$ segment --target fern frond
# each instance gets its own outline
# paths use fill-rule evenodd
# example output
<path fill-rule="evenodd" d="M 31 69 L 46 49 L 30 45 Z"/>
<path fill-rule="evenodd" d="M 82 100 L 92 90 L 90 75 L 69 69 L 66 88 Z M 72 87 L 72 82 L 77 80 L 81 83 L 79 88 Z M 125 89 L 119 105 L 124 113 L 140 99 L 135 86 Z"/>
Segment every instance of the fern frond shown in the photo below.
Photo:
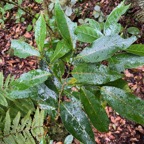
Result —
<path fill-rule="evenodd" d="M 37 109 L 35 113 L 33 120 L 30 115 L 32 113 L 28 112 L 28 113 L 25 117 L 21 119 L 21 115 L 19 111 L 16 116 L 13 120 L 12 120 L 10 116 L 10 112 L 8 111 L 7 111 L 5 119 L 4 129 L 2 130 L 0 130 L 0 144 L 35 144 L 40 142 L 43 137 L 44 133 L 43 123 L 44 119 L 44 111 L 42 110 Z"/>
<path fill-rule="evenodd" d="M 0 72 L 0 114 L 1 118 L 5 116 L 5 110 L 6 112 L 9 108 L 11 112 L 10 115 L 13 119 L 14 118 L 16 113 L 17 113 L 19 110 L 22 116 L 26 115 L 29 110 L 34 111 L 35 111 L 35 109 L 34 104 L 32 100 L 28 98 L 22 99 L 13 99 L 9 96 L 9 92 L 12 86 L 12 82 L 16 79 L 10 75 L 7 76 L 7 78 L 4 78 L 4 76 L 2 72 Z"/>

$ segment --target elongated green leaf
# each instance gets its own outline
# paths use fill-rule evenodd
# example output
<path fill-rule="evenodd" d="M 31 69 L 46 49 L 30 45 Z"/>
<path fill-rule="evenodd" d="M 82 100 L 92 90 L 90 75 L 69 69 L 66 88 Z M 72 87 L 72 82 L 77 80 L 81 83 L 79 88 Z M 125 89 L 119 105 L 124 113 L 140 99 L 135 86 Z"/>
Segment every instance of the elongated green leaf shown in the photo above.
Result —
<path fill-rule="evenodd" d="M 0 88 L 3 88 L 4 80 L 3 72 L 0 72 Z"/>
<path fill-rule="evenodd" d="M 117 23 L 121 16 L 128 10 L 130 5 L 125 6 L 124 1 L 122 2 L 111 12 L 106 21 L 104 25 L 104 34 L 106 35 L 110 35 L 115 33 L 116 31 L 117 33 L 117 28 L 118 28 L 116 23 Z"/>
<path fill-rule="evenodd" d="M 21 99 L 26 98 L 30 98 L 37 97 L 38 96 L 37 92 L 38 92 L 36 87 L 34 87 L 29 89 L 23 90 L 12 90 L 12 91 L 9 95 L 11 98 L 16 99 L 20 99 L 23 98 Z"/>
<path fill-rule="evenodd" d="M 136 37 L 133 37 L 126 39 L 121 38 L 119 35 L 113 35 L 109 36 L 104 36 L 100 38 L 95 41 L 94 42 L 91 47 L 85 48 L 76 58 L 76 60 L 83 61 L 90 63 L 99 62 L 103 60 L 107 60 L 106 59 L 111 57 L 114 53 L 120 50 L 124 50 L 130 46 L 136 39 Z"/>
<path fill-rule="evenodd" d="M 144 56 L 139 56 L 127 54 L 119 54 L 115 56 L 108 60 L 109 62 L 110 67 L 113 69 L 117 70 L 118 72 L 122 72 L 126 69 L 131 68 L 136 68 L 136 67 L 144 65 Z"/>
<path fill-rule="evenodd" d="M 84 107 L 84 109 L 93 125 L 96 129 L 102 132 L 108 131 L 109 121 L 108 117 L 105 111 L 105 110 L 101 104 L 100 100 L 99 99 L 99 95 L 100 95 L 98 91 L 97 94 L 98 95 L 95 95 L 89 91 L 83 88 L 82 89 L 81 94 L 80 99 L 81 97 L 81 101 Z"/>
<path fill-rule="evenodd" d="M 41 14 L 36 23 L 35 30 L 35 39 L 39 50 L 42 51 L 43 49 L 44 43 L 46 36 L 46 23 L 42 14 Z"/>
<path fill-rule="evenodd" d="M 86 25 L 82 25 L 82 26 L 77 27 L 75 31 L 76 35 L 77 35 L 77 39 L 80 41 L 84 42 L 91 43 L 98 38 L 104 35 L 100 32 L 100 31 L 90 27 Z"/>
<path fill-rule="evenodd" d="M 40 54 L 40 53 L 31 46 L 28 44 L 19 40 L 12 40 L 11 43 L 11 47 L 14 51 L 14 55 L 15 55 L 21 58 L 25 58 L 31 56 L 38 56 L 39 58 Z"/>
<path fill-rule="evenodd" d="M 0 93 L 0 104 L 4 106 L 8 106 L 8 104 L 6 98 L 2 95 L 4 94 Z"/>
<path fill-rule="evenodd" d="M 19 129 L 18 125 L 19 125 L 21 115 L 19 111 L 16 116 L 13 120 L 13 122 L 12 133 L 16 133 L 17 131 L 18 129 L 19 131 L 18 127 Z"/>
<path fill-rule="evenodd" d="M 89 84 L 96 85 L 103 84 L 108 82 L 113 81 L 120 78 L 121 76 L 121 75 L 114 71 L 111 71 L 107 66 L 101 65 L 99 66 L 95 64 L 90 64 L 82 63 L 84 64 L 80 64 L 76 66 L 72 72 L 73 77 L 77 80 L 76 83 Z"/>
<path fill-rule="evenodd" d="M 90 124 L 88 120 L 88 119 L 85 114 L 80 107 L 78 107 L 77 103 L 69 102 L 63 102 L 65 103 L 61 103 L 60 109 L 60 113 L 61 117 L 66 129 L 76 138 L 80 141 L 84 143 L 85 144 L 95 144 L 94 137 Z"/>
<path fill-rule="evenodd" d="M 128 49 L 126 49 L 127 52 L 138 55 L 143 56 L 144 56 L 144 44 L 135 44 L 131 45 Z"/>
<path fill-rule="evenodd" d="M 74 35 L 74 31 L 77 25 L 75 24 L 77 23 L 73 23 L 68 17 L 67 18 L 63 11 L 59 3 L 57 2 L 55 5 L 55 15 L 58 28 L 63 38 L 68 42 L 72 49 L 76 48 L 75 47 L 76 41 L 76 36 Z"/>
<path fill-rule="evenodd" d="M 4 131 L 4 135 L 8 135 L 10 132 L 11 126 L 10 128 L 11 124 L 11 120 L 10 115 L 8 110 L 6 113 L 5 122 Z"/>
<path fill-rule="evenodd" d="M 65 40 L 61 40 L 63 41 L 59 41 L 57 45 L 56 50 L 55 50 L 53 55 L 51 57 L 51 63 L 60 58 L 69 52 L 71 49 L 70 44 L 69 46 Z"/>
<path fill-rule="evenodd" d="M 120 78 L 121 79 L 115 80 L 117 81 L 110 82 L 102 86 L 111 86 L 119 88 L 125 90 L 127 92 L 132 92 L 132 91 L 128 85 L 128 83 L 124 80 Z"/>
<path fill-rule="evenodd" d="M 39 69 L 35 70 L 33 70 L 27 73 L 22 74 L 20 78 L 13 82 L 12 81 L 12 85 L 17 89 L 15 90 L 24 90 L 37 85 L 42 83 L 47 80 L 48 76 L 52 75 L 48 72 L 44 71 L 43 71 Z"/>
<path fill-rule="evenodd" d="M 104 99 L 105 100 L 106 100 L 111 107 L 116 110 L 119 114 L 128 119 L 138 123 L 140 124 L 144 124 L 144 101 L 130 93 L 126 93 L 124 90 L 114 87 L 113 87 L 106 86 L 101 88 L 101 93 Z"/>

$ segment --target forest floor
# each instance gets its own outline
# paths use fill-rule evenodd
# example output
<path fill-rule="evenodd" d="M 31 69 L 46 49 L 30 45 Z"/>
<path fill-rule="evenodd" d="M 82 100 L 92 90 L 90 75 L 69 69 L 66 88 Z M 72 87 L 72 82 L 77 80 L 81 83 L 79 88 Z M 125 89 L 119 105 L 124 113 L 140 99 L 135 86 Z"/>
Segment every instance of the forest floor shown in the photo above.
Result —
<path fill-rule="evenodd" d="M 34 57 L 30 57 L 26 59 L 21 59 L 12 55 L 9 51 L 10 45 L 10 40 L 13 39 L 20 39 L 18 38 L 24 39 L 29 43 L 34 46 L 35 46 L 34 36 L 34 32 L 32 31 L 27 32 L 27 26 L 31 23 L 32 19 L 31 17 L 27 16 L 25 16 L 25 21 L 21 23 L 16 23 L 12 18 L 11 20 L 12 15 L 15 15 L 16 11 L 16 9 L 6 14 L 7 19 L 5 23 L 5 28 L 0 27 L 0 71 L 3 71 L 5 77 L 9 74 L 14 75 L 18 78 L 22 73 L 27 72 L 30 70 L 38 68 L 38 66 L 37 59 Z M 98 144 L 144 144 L 144 127 L 140 125 L 134 123 L 123 118 L 109 107 L 108 108 L 107 106 L 106 111 L 111 122 L 109 126 L 109 132 L 107 133 L 100 133 L 95 129 L 94 128 L 95 139 Z M 75 22 L 79 18 L 92 18 L 92 12 L 96 4 L 99 3 L 104 14 L 104 15 L 108 15 L 112 10 L 112 9 L 120 3 L 120 0 L 114 0 L 116 1 L 108 0 L 85 0 L 84 2 L 78 3 L 77 2 L 76 7 L 82 7 L 82 11 L 79 17 L 75 17 Z M 127 80 L 128 84 L 130 87 L 138 97 L 144 99 L 144 67 L 140 67 L 140 68 L 128 70 L 125 71 L 125 79 Z M 134 10 L 132 9 L 125 16 L 124 15 L 120 21 L 120 23 L 124 26 L 135 26 L 139 28 L 141 32 L 141 38 L 138 39 L 137 43 L 143 43 L 144 45 L 144 24 L 138 22 L 134 20 L 133 14 Z M 30 6 L 33 11 L 38 12 L 40 9 L 39 5 L 38 5 L 33 2 L 29 2 L 29 0 L 26 0 L 23 5 L 23 7 L 25 7 Z M 79 144 L 78 140 L 74 140 L 74 144 Z"/>

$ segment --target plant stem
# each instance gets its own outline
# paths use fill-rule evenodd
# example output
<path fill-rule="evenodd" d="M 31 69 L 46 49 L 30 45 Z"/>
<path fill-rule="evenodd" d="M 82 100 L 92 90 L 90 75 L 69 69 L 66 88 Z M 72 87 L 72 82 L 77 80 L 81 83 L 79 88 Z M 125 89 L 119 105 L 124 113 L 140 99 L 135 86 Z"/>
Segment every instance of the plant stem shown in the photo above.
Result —
<path fill-rule="evenodd" d="M 67 79 L 70 73 L 70 67 L 69 65 L 68 73 L 65 79 L 65 81 L 62 86 L 60 93 L 59 91 L 59 96 L 58 107 L 58 111 L 57 109 L 58 114 L 56 118 L 55 119 L 55 120 L 59 120 L 58 119 L 60 115 L 60 107 L 62 96 L 62 95 L 65 85 L 67 85 Z"/>
<path fill-rule="evenodd" d="M 45 16 L 46 20 L 46 23 L 47 29 L 50 35 L 50 40 L 51 38 L 54 34 L 52 29 L 51 28 L 48 24 L 48 20 L 50 16 L 50 14 L 47 7 L 49 5 L 50 1 L 46 0 L 43 0 L 42 7 L 43 5 L 43 12 Z"/>
<path fill-rule="evenodd" d="M 28 10 L 20 6 L 17 2 L 13 2 L 8 0 L 2 0 L 7 3 L 12 4 L 19 8 L 25 12 L 31 17 L 33 17 L 37 19 L 35 16 L 36 15 L 34 15 Z"/>

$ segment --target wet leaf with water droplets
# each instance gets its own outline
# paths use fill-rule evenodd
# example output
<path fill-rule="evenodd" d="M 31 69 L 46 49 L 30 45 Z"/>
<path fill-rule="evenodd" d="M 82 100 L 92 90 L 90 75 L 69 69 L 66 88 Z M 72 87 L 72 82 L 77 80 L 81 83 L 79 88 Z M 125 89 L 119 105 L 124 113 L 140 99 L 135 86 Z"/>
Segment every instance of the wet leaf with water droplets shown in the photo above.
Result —
<path fill-rule="evenodd" d="M 90 64 L 84 63 L 80 63 L 82 64 L 79 64 L 75 66 L 73 71 L 72 72 L 73 77 L 77 80 L 76 83 L 88 84 L 97 85 L 103 84 L 108 82 L 113 81 L 117 79 L 121 78 L 121 75 L 114 71 L 111 71 L 108 67 L 103 65 Z"/>
<path fill-rule="evenodd" d="M 42 83 L 47 80 L 48 76 L 52 75 L 48 72 L 44 71 L 43 71 L 39 69 L 30 71 L 27 73 L 22 74 L 18 79 L 12 82 L 12 84 L 14 87 L 14 89 L 19 90 L 24 90 L 37 85 Z"/>
<path fill-rule="evenodd" d="M 109 35 L 114 34 L 117 30 L 116 31 L 117 27 L 118 26 L 116 26 L 118 21 L 123 14 L 129 9 L 130 5 L 125 5 L 124 2 L 124 1 L 120 3 L 110 14 L 107 18 L 107 19 L 104 25 L 104 33 L 105 35 Z M 114 24 L 114 28 L 113 26 Z"/>
<path fill-rule="evenodd" d="M 35 31 L 35 38 L 39 51 L 41 51 L 42 52 L 44 44 L 44 43 L 46 36 L 46 23 L 44 19 L 43 15 L 42 13 L 36 22 Z"/>
<path fill-rule="evenodd" d="M 132 68 L 136 68 L 136 67 L 144 65 L 144 56 L 139 56 L 128 54 L 119 54 L 115 56 L 108 60 L 109 62 L 109 66 L 113 69 L 119 72 L 123 72 L 125 69 Z"/>
<path fill-rule="evenodd" d="M 67 42 L 71 47 L 71 49 L 74 49 L 76 44 L 76 37 L 74 33 L 74 31 L 77 26 L 77 24 L 72 22 L 64 13 L 59 3 L 57 2 L 55 5 L 55 16 L 57 25 L 60 32 L 62 36 Z"/>
<path fill-rule="evenodd" d="M 83 88 L 82 89 L 80 93 L 80 98 L 82 103 L 84 107 L 84 109 L 93 125 L 96 129 L 102 132 L 104 132 L 108 131 L 109 121 L 108 117 L 105 111 L 105 110 L 101 104 L 101 102 L 99 98 L 100 94 L 98 91 L 96 94 L 94 94 L 91 92 Z"/>
<path fill-rule="evenodd" d="M 14 55 L 19 57 L 22 58 L 26 58 L 30 56 L 36 56 L 40 57 L 40 53 L 31 46 L 28 44 L 19 40 L 12 40 L 11 43 L 11 47 L 14 51 Z"/>
<path fill-rule="evenodd" d="M 63 102 L 62 104 L 61 102 L 60 110 L 60 114 L 65 127 L 72 135 L 80 141 L 84 143 L 85 144 L 95 144 L 94 135 L 93 133 L 89 122 L 88 119 L 82 109 L 78 106 L 76 102 L 75 103 L 71 102 Z"/>
<path fill-rule="evenodd" d="M 98 38 L 104 35 L 99 31 L 100 30 L 94 29 L 86 25 L 81 25 L 83 26 L 78 26 L 75 31 L 76 35 L 77 35 L 77 39 L 80 41 L 84 42 L 91 43 Z"/>
<path fill-rule="evenodd" d="M 121 38 L 119 35 L 115 34 L 115 35 L 108 36 L 104 36 L 94 41 L 91 47 L 88 47 L 83 50 L 75 59 L 75 60 L 80 61 L 84 61 L 88 63 L 92 63 L 99 62 L 103 60 L 105 60 L 109 58 L 116 52 L 120 50 L 124 50 L 130 46 L 134 41 L 135 43 L 136 37 L 133 37 L 125 39 Z"/>
<path fill-rule="evenodd" d="M 101 88 L 101 93 L 103 97 L 104 100 L 108 102 L 108 104 L 122 116 L 128 119 L 138 123 L 140 124 L 144 124 L 144 101 L 139 98 L 138 98 L 134 95 L 130 93 L 128 93 L 121 89 L 115 87 L 105 86 Z"/>

